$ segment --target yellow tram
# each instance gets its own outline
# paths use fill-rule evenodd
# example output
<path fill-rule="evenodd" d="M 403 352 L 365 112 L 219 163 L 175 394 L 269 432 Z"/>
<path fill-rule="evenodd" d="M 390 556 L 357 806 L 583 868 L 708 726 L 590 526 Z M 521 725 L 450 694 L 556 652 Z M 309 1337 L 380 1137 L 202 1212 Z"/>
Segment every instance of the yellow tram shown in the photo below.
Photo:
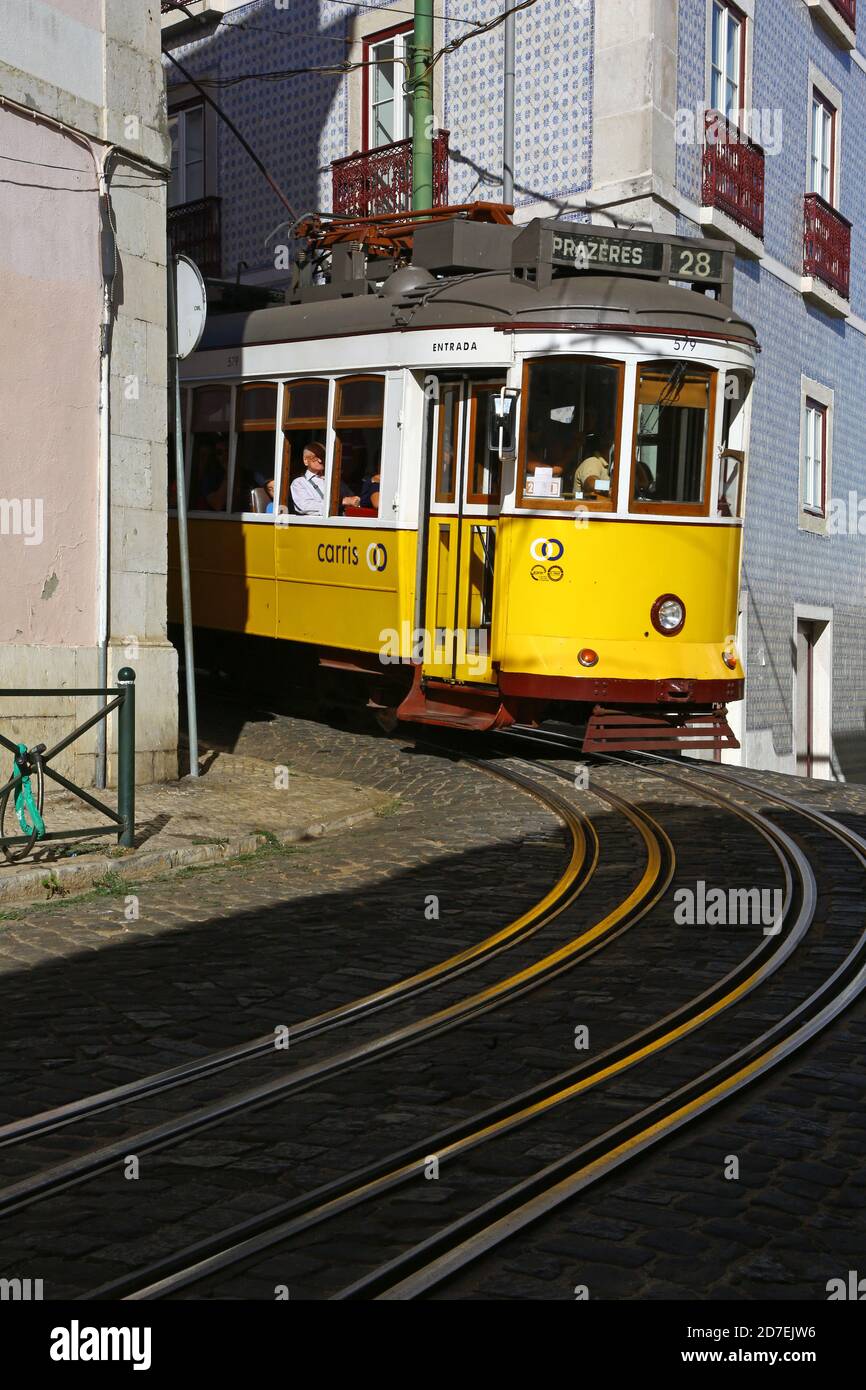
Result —
<path fill-rule="evenodd" d="M 362 241 L 333 245 L 330 281 L 297 288 L 287 304 L 211 317 L 200 348 L 182 366 L 192 605 L 196 627 L 310 645 L 325 665 L 369 674 L 372 700 L 401 718 L 476 729 L 536 720 L 552 709 L 584 727 L 584 748 L 734 745 L 725 707 L 743 693 L 743 671 L 735 646 L 750 392 L 757 349 L 754 330 L 730 308 L 733 252 L 730 245 L 552 219 L 517 227 L 452 217 L 416 226 L 411 263 L 394 269 L 365 254 Z M 178 618 L 176 541 L 171 554 L 173 616 Z"/>

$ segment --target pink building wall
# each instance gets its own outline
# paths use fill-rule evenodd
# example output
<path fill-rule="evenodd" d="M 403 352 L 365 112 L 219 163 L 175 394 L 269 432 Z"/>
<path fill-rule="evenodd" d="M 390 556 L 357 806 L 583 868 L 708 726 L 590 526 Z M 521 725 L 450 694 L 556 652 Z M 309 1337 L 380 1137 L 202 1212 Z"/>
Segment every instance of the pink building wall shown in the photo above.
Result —
<path fill-rule="evenodd" d="M 101 288 L 96 173 L 91 155 L 76 141 L 34 119 L 0 108 L 0 148 L 17 152 L 6 165 L 7 182 L 0 197 L 0 379 L 0 500 L 22 506 L 0 508 L 0 642 L 88 645 L 96 640 L 97 538 L 96 534 L 100 292 Z M 21 534 L 13 534 L 20 515 Z"/>

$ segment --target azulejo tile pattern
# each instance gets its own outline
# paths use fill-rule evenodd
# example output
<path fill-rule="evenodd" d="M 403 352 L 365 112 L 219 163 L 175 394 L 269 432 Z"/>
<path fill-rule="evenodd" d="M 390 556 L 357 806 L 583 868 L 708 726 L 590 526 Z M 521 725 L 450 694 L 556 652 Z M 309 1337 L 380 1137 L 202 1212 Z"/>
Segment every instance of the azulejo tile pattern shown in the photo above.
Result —
<path fill-rule="evenodd" d="M 298 213 L 331 207 L 331 161 L 348 153 L 349 84 L 357 75 L 303 72 L 274 81 L 252 75 L 324 67 L 345 60 L 356 19 L 368 9 L 330 0 L 293 0 L 287 9 L 276 9 L 271 0 L 258 0 L 232 11 L 210 36 L 189 41 L 174 51 L 194 76 L 225 84 L 210 89 L 276 177 Z M 516 16 L 516 63 L 519 74 L 515 116 L 515 177 L 517 206 L 568 197 L 589 187 L 591 179 L 593 18 L 595 0 L 541 0 Z M 451 132 L 449 195 L 453 203 L 501 196 L 503 99 L 503 29 L 499 26 L 444 56 L 444 109 L 436 120 Z M 241 261 L 249 272 L 271 268 L 285 215 L 281 204 L 230 131 L 216 122 L 218 188 L 222 195 L 223 273 L 232 277 Z M 448 0 L 444 43 L 471 32 L 471 21 L 485 22 L 502 14 L 499 0 Z M 383 8 L 382 26 L 400 21 L 400 15 Z M 170 86 L 181 78 L 168 70 Z"/>
<path fill-rule="evenodd" d="M 347 153 L 348 115 L 345 75 L 302 72 L 276 81 L 258 79 L 235 81 L 239 77 L 298 69 L 319 68 L 345 61 L 354 8 L 328 0 L 293 0 L 289 9 L 275 9 L 272 0 L 259 0 L 233 11 L 211 36 L 176 49 L 179 60 L 196 76 L 233 84 L 210 89 L 280 184 L 298 214 L 331 206 L 330 161 Z M 274 268 L 274 244 L 285 243 L 285 209 L 227 126 L 216 123 L 218 190 L 223 196 L 222 215 L 223 273 L 232 279 L 240 261 L 251 271 Z M 168 81 L 180 80 L 176 71 Z"/>
<path fill-rule="evenodd" d="M 765 267 L 741 259 L 735 278 L 735 307 L 757 327 L 761 345 L 753 404 L 743 586 L 748 595 L 747 728 L 770 737 L 774 753 L 783 757 L 792 749 L 793 691 L 791 649 L 795 604 L 833 609 L 833 729 L 838 771 L 865 775 L 854 746 L 863 739 L 866 645 L 863 641 L 866 561 L 862 536 L 819 536 L 799 529 L 801 375 L 834 389 L 831 495 L 840 499 L 866 496 L 866 337 L 853 327 L 806 304 L 798 290 Z M 803 196 L 807 186 L 809 62 L 841 93 L 839 209 L 853 222 L 850 295 L 853 311 L 866 318 L 866 94 L 866 73 L 816 25 L 805 5 L 788 0 L 759 0 L 755 10 L 751 109 L 761 112 L 774 139 L 765 143 L 765 252 L 798 278 L 803 270 Z M 692 110 L 704 101 L 706 18 L 705 0 L 680 0 L 677 105 Z M 682 145 L 677 150 L 677 180 L 679 192 L 693 202 L 700 202 L 700 145 Z M 687 235 L 699 234 L 699 227 L 681 217 L 680 228 Z"/>
<path fill-rule="evenodd" d="M 545 199 L 557 200 L 587 189 L 591 182 L 592 112 L 593 0 L 538 0 L 535 5 L 515 17 L 516 71 L 520 74 L 515 103 L 515 201 L 518 208 Z M 501 196 L 504 38 L 501 25 L 488 34 L 471 39 L 444 59 L 445 123 L 451 134 L 450 200 L 454 203 Z M 501 0 L 449 0 L 445 36 L 446 44 L 468 31 L 458 20 L 472 18 L 485 22 L 502 13 Z"/>

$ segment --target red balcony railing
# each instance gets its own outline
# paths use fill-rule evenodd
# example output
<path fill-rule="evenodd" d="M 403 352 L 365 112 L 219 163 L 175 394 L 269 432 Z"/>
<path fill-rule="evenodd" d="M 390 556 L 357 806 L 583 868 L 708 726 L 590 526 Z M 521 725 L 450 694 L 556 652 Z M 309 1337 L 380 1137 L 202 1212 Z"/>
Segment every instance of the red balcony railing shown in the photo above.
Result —
<path fill-rule="evenodd" d="M 830 2 L 837 11 L 852 29 L 856 29 L 856 0 L 830 0 Z"/>
<path fill-rule="evenodd" d="M 821 280 L 847 300 L 849 293 L 851 223 L 817 193 L 807 193 L 804 202 L 804 274 Z"/>
<path fill-rule="evenodd" d="M 707 111 L 702 174 L 702 202 L 704 206 L 717 208 L 759 238 L 763 238 L 764 208 L 764 151 L 715 111 Z"/>
<path fill-rule="evenodd" d="M 206 197 L 199 200 L 169 208 L 167 214 L 168 234 L 175 254 L 185 254 L 194 260 L 203 274 L 219 278 L 221 271 L 221 223 L 220 208 L 221 200 L 217 197 Z"/>
<path fill-rule="evenodd" d="M 333 212 L 344 216 L 365 217 L 408 211 L 412 201 L 412 140 L 406 139 L 362 153 L 358 153 L 332 162 L 333 196 Z M 448 202 L 448 131 L 438 131 L 433 138 L 433 207 L 445 206 Z"/>

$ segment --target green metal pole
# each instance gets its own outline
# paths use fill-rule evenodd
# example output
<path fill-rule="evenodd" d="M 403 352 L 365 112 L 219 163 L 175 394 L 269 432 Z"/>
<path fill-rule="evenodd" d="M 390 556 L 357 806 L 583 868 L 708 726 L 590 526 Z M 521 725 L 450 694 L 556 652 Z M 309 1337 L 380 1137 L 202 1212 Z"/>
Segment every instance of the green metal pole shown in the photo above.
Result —
<path fill-rule="evenodd" d="M 117 684 L 124 692 L 124 698 L 118 709 L 118 814 L 122 817 L 118 837 L 118 845 L 131 848 L 134 842 L 135 826 L 135 671 L 128 666 L 118 671 Z"/>
<path fill-rule="evenodd" d="M 413 130 L 413 176 L 412 211 L 427 209 L 433 207 L 433 107 L 432 94 L 433 74 L 430 68 L 433 55 L 433 0 L 415 0 L 411 59 Z"/>

